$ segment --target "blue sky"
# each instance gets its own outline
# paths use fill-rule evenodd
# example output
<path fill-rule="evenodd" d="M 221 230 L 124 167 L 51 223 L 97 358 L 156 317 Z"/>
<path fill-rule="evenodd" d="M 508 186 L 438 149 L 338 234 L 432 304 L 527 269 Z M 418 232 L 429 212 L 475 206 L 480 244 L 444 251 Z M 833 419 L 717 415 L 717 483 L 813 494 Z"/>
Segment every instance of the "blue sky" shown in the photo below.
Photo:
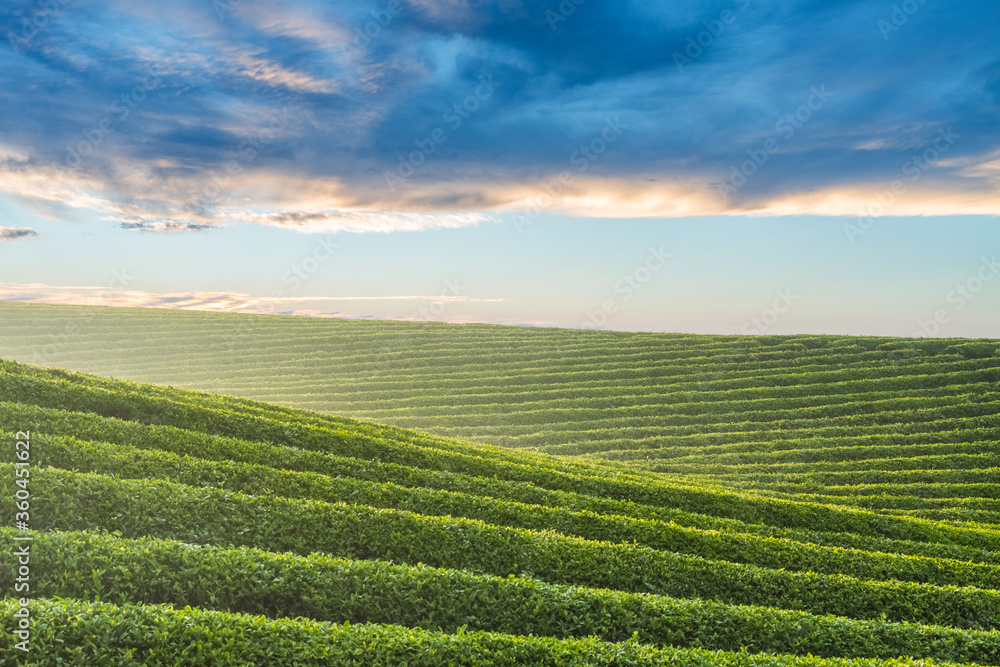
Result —
<path fill-rule="evenodd" d="M 889 2 L 671 2 L 400 0 L 342 3 L 241 0 L 77 3 L 5 2 L 0 10 L 0 298 L 8 299 L 627 329 L 734 333 L 807 332 L 1000 336 L 1000 226 L 1000 53 L 996 3 Z"/>

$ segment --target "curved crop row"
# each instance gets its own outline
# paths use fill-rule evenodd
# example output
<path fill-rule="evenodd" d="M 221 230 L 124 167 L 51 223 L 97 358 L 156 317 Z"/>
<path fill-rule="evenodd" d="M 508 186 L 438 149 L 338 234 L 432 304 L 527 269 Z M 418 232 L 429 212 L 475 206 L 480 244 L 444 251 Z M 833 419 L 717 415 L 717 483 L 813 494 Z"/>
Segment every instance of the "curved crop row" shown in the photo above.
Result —
<path fill-rule="evenodd" d="M 48 469 L 37 471 L 32 481 L 36 494 L 48 502 L 35 510 L 36 520 L 52 530 L 76 530 L 100 527 L 131 537 L 155 536 L 195 543 L 240 545 L 305 554 L 317 551 L 350 558 L 377 558 L 469 570 L 502 576 L 527 573 L 551 582 L 684 597 L 706 597 L 733 604 L 793 607 L 815 613 L 948 625 L 963 628 L 992 628 L 1000 619 L 1000 591 L 898 582 L 875 582 L 838 575 L 788 572 L 664 552 L 634 545 L 594 542 L 550 532 L 492 526 L 477 520 L 423 516 L 400 510 L 379 510 L 364 506 L 251 496 L 215 489 L 187 487 L 165 481 L 125 480 Z M 14 501 L 0 499 L 0 508 L 12 513 Z M 74 507 L 73 516 L 58 511 L 58 507 Z"/>
<path fill-rule="evenodd" d="M 992 665 L 1000 664 L 1000 633 L 842 618 L 760 607 L 740 607 L 717 603 L 549 584 L 534 579 L 498 577 L 424 566 L 395 565 L 379 561 L 353 561 L 316 554 L 300 556 L 244 548 L 198 547 L 179 542 L 147 538 L 131 540 L 93 533 L 35 534 L 37 574 L 32 583 L 34 597 L 93 598 L 119 604 L 169 604 L 276 617 L 291 613 L 315 620 L 384 623 L 449 631 L 455 628 L 566 639 L 593 636 L 608 642 L 632 640 L 647 644 L 720 650 L 805 654 L 827 657 L 893 658 L 900 655 Z M 9 577 L 6 567 L 0 571 L 0 582 Z M 0 562 L 16 560 L 5 553 Z M 0 529 L 0 536 L 14 533 L 8 529 Z"/>

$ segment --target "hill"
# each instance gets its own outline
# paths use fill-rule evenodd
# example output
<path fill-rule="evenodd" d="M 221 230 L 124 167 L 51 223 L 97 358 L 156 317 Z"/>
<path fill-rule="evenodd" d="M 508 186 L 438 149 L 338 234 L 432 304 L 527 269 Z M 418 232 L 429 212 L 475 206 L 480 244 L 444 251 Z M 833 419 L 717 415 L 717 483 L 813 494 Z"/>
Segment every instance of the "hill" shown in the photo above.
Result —
<path fill-rule="evenodd" d="M 151 309 L 103 308 L 0 303 L 0 356 L 36 364 L 263 400 L 487 443 L 563 455 L 608 459 L 663 472 L 714 473 L 725 477 L 776 474 L 795 491 L 811 481 L 796 464 L 819 457 L 827 463 L 822 480 L 836 487 L 862 482 L 857 469 L 870 469 L 867 458 L 920 458 L 917 469 L 991 468 L 999 418 L 1000 340 L 935 339 L 835 336 L 713 336 L 585 331 L 476 325 L 302 318 Z M 848 448 L 852 461 L 844 468 L 837 461 Z M 910 472 L 907 483 L 921 483 L 918 472 Z"/>
<path fill-rule="evenodd" d="M 952 443 L 899 446 L 882 473 L 904 485 L 937 490 L 913 495 L 879 492 L 892 507 L 868 509 L 849 505 L 859 497 L 832 483 L 870 473 L 870 464 L 843 471 L 874 453 L 841 447 L 788 450 L 791 462 L 741 463 L 759 454 L 751 447 L 726 455 L 693 445 L 688 451 L 714 466 L 711 478 L 683 470 L 662 474 L 475 443 L 242 399 L 115 380 L 0 361 L 0 412 L 8 456 L 2 463 L 2 512 L 25 523 L 1 530 L 7 543 L 30 551 L 27 565 L 12 547 L 0 556 L 4 614 L 0 653 L 5 663 L 21 660 L 17 584 L 29 584 L 30 664 L 201 665 L 662 665 L 910 665 L 932 661 L 1000 665 L 1000 543 L 991 452 L 960 453 Z M 810 500 L 793 487 L 776 490 L 774 465 L 822 478 L 830 497 Z M 972 382 L 979 359 L 943 351 L 946 365 L 972 364 L 962 379 Z M 914 482 L 931 460 L 940 460 L 932 481 Z M 962 521 L 935 520 L 918 513 L 961 512 Z"/>

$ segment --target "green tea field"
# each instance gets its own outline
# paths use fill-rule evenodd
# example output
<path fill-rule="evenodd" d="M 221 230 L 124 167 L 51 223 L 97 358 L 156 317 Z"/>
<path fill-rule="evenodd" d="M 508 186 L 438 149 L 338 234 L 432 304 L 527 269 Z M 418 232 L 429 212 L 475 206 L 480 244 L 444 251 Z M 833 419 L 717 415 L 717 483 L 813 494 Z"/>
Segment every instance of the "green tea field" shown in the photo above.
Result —
<path fill-rule="evenodd" d="M 29 521 L 2 529 L 9 544 L 29 544 L 33 664 L 378 665 L 611 665 L 906 664 L 925 660 L 1000 665 L 999 342 L 814 336 L 738 337 L 591 332 L 470 325 L 306 319 L 157 310 L 95 309 L 0 303 L 0 357 L 182 387 L 153 386 L 6 361 L 0 373 L 0 410 L 8 455 L 2 463 L 4 515 Z M 17 656 L 17 555 L 4 551 L 4 660 Z M 31 507 L 19 516 L 18 490 Z"/>
<path fill-rule="evenodd" d="M 617 333 L 407 322 L 373 322 L 0 303 L 0 356 L 189 389 L 169 389 L 5 362 L 0 379 L 0 402 L 8 446 L 3 501 L 14 517 L 18 485 L 29 488 L 34 637 L 71 664 L 301 664 L 313 660 L 334 664 L 810 664 L 826 658 L 1000 663 L 1000 468 L 997 464 L 1000 342 L 815 336 L 741 337 Z M 30 433 L 30 481 L 16 479 L 15 431 Z M 4 589 L 14 590 L 16 565 L 9 552 Z M 8 623 L 18 603 L 8 595 Z M 8 657 L 18 635 L 6 634 Z"/>
<path fill-rule="evenodd" d="M 1000 340 L 924 339 L 835 336 L 710 336 L 586 331 L 495 326 L 260 316 L 169 310 L 0 303 L 0 356 L 27 363 L 262 400 L 481 442 L 554 454 L 605 458 L 662 471 L 724 476 L 777 475 L 785 485 L 807 484 L 820 471 L 834 487 L 854 483 L 921 483 L 919 469 L 990 469 L 1000 420 Z M 869 459 L 912 459 L 898 480 L 860 479 Z M 822 465 L 805 470 L 801 463 Z"/>
<path fill-rule="evenodd" d="M 240 399 L 120 381 L 4 361 L 0 366 L 0 423 L 4 423 L 3 514 L 24 522 L 0 529 L 8 543 L 30 551 L 30 558 L 5 547 L 0 579 L 5 595 L 0 655 L 5 663 L 20 659 L 15 631 L 28 614 L 32 665 L 803 665 L 1000 664 L 1000 547 L 993 461 L 988 442 L 885 446 L 848 446 L 814 437 L 811 449 L 787 449 L 781 462 L 753 463 L 753 447 L 726 454 L 690 442 L 691 455 L 718 462 L 709 481 L 681 458 L 667 475 L 452 439 Z M 828 498 L 777 497 L 772 482 L 780 478 L 784 495 L 798 491 L 777 466 L 826 479 Z M 863 479 L 892 507 L 872 510 L 848 504 L 857 497 L 831 495 Z M 931 520 L 924 513 L 961 512 L 963 521 Z M 987 370 L 965 370 L 967 383 Z M 32 597 L 23 613 L 19 595 Z M 779 454 L 761 450 L 762 462 Z"/>

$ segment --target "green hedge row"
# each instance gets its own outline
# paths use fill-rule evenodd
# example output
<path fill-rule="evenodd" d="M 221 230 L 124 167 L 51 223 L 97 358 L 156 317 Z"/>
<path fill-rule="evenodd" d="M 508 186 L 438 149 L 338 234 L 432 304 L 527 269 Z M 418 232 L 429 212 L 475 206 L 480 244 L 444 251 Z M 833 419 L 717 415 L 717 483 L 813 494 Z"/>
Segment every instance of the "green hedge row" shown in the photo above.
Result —
<path fill-rule="evenodd" d="M 622 500 L 607 499 L 599 496 L 542 488 L 531 483 L 507 480 L 356 458 L 287 446 L 247 441 L 169 426 L 151 425 L 88 413 L 68 411 L 18 403 L 0 401 L 0 420 L 42 433 L 77 435 L 90 439 L 123 445 L 131 444 L 146 449 L 160 449 L 217 460 L 232 460 L 256 463 L 282 469 L 319 472 L 333 476 L 348 476 L 375 481 L 395 482 L 403 485 L 458 490 L 535 504 L 590 509 L 598 512 L 657 519 L 662 514 L 669 518 L 684 517 L 685 513 Z M 686 519 L 728 528 L 734 525 L 734 521 L 704 516 Z"/>
<path fill-rule="evenodd" d="M 869 464 L 876 469 L 862 470 L 801 472 L 771 471 L 748 469 L 732 469 L 721 473 L 709 468 L 702 471 L 720 480 L 761 483 L 768 487 L 777 482 L 787 486 L 815 484 L 827 487 L 843 487 L 865 485 L 897 486 L 919 484 L 1000 484 L 1000 467 L 990 465 L 958 469 L 942 467 L 917 470 L 904 468 L 895 468 L 891 462 L 873 461 Z M 675 470 L 678 474 L 699 473 L 696 467 L 685 470 Z M 978 459 L 985 464 L 991 463 L 988 459 Z M 996 493 L 984 497 L 1000 497 Z"/>
<path fill-rule="evenodd" d="M 69 373 L 56 369 L 43 369 L 0 360 L 0 399 L 80 412 L 88 412 L 148 424 L 158 424 L 257 441 L 261 440 L 322 451 L 341 450 L 369 459 L 387 460 L 425 467 L 450 469 L 481 468 L 484 474 L 498 474 L 498 466 L 529 465 L 539 473 L 544 471 L 558 475 L 575 472 L 627 480 L 627 475 L 614 470 L 551 457 L 434 436 L 394 427 L 322 416 L 261 403 L 236 411 L 232 410 L 241 400 L 211 395 Z"/>
<path fill-rule="evenodd" d="M 826 500 L 817 502 L 836 502 L 840 504 L 856 504 L 863 507 L 879 508 L 883 511 L 925 511 L 932 512 L 949 510 L 953 511 L 977 513 L 996 516 L 1000 511 L 1000 500 L 979 498 L 922 498 L 914 496 L 855 496 L 851 497 L 837 496 L 825 496 Z M 992 520 L 987 522 L 996 523 Z"/>
<path fill-rule="evenodd" d="M 763 489 L 757 491 L 761 494 L 793 500 L 826 504 L 846 505 L 875 510 L 885 513 L 921 511 L 925 510 L 930 512 L 952 510 L 993 514 L 1000 511 L 1000 500 L 992 498 L 972 497 L 939 497 L 933 498 L 910 495 L 889 495 L 885 493 L 840 495 L 823 495 L 832 487 L 810 487 L 811 492 L 788 493 Z M 755 488 L 749 484 L 744 488 Z M 719 481 L 727 485 L 731 483 Z"/>
<path fill-rule="evenodd" d="M 928 659 L 850 659 L 652 647 L 635 642 L 609 643 L 594 639 L 567 640 L 462 631 L 451 634 L 387 625 L 325 623 L 301 619 L 290 620 L 157 605 L 114 605 L 108 603 L 44 599 L 33 601 L 31 608 L 35 617 L 28 654 L 14 647 L 19 638 L 13 634 L 17 601 L 5 598 L 0 603 L 3 627 L 0 636 L 0 656 L 4 660 L 37 667 L 110 664 L 119 667 L 218 667 L 330 665 L 361 667 L 452 667 L 456 665 L 510 667 L 661 667 L 667 663 L 676 667 L 929 667 L 953 665 Z"/>
<path fill-rule="evenodd" d="M 194 395 L 196 395 L 195 392 L 180 392 L 182 393 Z M 234 404 L 240 402 L 236 399 L 233 399 L 229 402 L 235 402 Z M 345 420 L 340 420 L 340 422 L 343 422 Z M 293 411 L 289 411 L 290 414 Z M 74 378 L 77 380 L 78 380 L 78 378 Z M 173 391 L 175 390 L 170 390 Z M 263 405 L 262 403 L 261 405 Z M 335 419 L 334 421 L 336 421 Z"/>
<path fill-rule="evenodd" d="M 841 476 L 875 471 L 916 473 L 921 471 L 931 475 L 936 471 L 972 471 L 998 467 L 1000 463 L 1000 456 L 990 451 L 972 454 L 935 454 L 932 447 L 922 455 L 894 456 L 891 449 L 878 453 L 878 457 L 847 459 L 836 462 L 817 461 L 805 463 L 760 462 L 752 463 L 713 462 L 713 456 L 702 456 L 671 460 L 660 467 L 669 466 L 669 472 L 683 474 L 710 474 L 714 476 L 742 479 L 749 477 L 765 479 L 769 476 L 776 478 L 817 478 L 822 481 L 826 475 Z M 983 448 L 995 447 L 996 442 Z"/>
<path fill-rule="evenodd" d="M 943 509 L 883 510 L 883 512 L 901 516 L 909 516 L 934 520 L 966 523 L 973 524 L 989 524 L 1000 525 L 1000 513 L 996 512 L 963 508 L 956 508 L 952 509 Z"/>
<path fill-rule="evenodd" d="M 609 352 L 607 339 L 594 339 L 581 345 L 564 339 L 546 347 L 539 341 L 507 350 L 498 347 L 484 355 L 483 350 L 492 343 L 481 339 L 460 337 L 438 344 L 421 336 L 406 339 L 406 357 L 396 364 L 401 379 L 407 379 L 415 371 L 429 372 L 472 358 L 477 363 L 494 363 L 514 374 L 529 362 L 541 373 L 576 367 L 583 361 L 588 369 L 599 371 L 627 370 L 645 376 L 669 379 L 673 376 L 708 371 L 747 372 L 792 368 L 804 373 L 819 365 L 828 371 L 854 370 L 891 372 L 897 374 L 922 372 L 931 364 L 952 363 L 968 367 L 978 360 L 925 356 L 913 359 L 903 368 L 889 363 L 885 353 L 872 350 L 859 350 L 849 345 L 823 350 L 808 351 L 794 346 L 750 350 L 743 341 L 729 341 L 707 346 L 696 340 L 670 342 L 663 339 L 636 346 L 616 342 L 613 352 Z M 331 339 L 321 334 L 303 340 L 283 332 L 275 336 L 238 341 L 245 350 L 248 364 L 259 358 L 262 366 L 272 365 L 278 359 L 300 362 L 294 369 L 298 377 L 308 377 L 331 368 L 350 376 L 363 371 L 399 348 L 395 344 L 380 350 L 377 334 L 371 339 L 364 335 L 367 344 L 361 354 L 343 354 L 358 343 L 342 336 L 335 347 L 330 346 Z M 180 329 L 156 342 L 156 349 L 165 351 L 159 358 L 149 359 L 149 344 L 137 345 L 126 337 L 115 346 L 116 353 L 140 353 L 144 359 L 143 367 L 152 370 L 161 368 L 171 349 L 175 350 L 174 357 L 211 358 L 215 356 L 205 333 Z M 121 358 L 103 353 L 107 333 L 87 334 L 80 332 L 74 357 L 113 363 Z M 245 360 L 225 354 L 224 366 L 235 366 Z M 185 340 L 197 340 L 199 346 L 195 352 Z M 222 343 L 236 340 L 231 329 Z M 395 343 L 400 338 L 391 336 L 385 341 Z M 280 349 L 274 350 L 276 341 L 281 341 Z M 302 362 L 314 362 L 311 368 Z M 650 367 L 660 372 L 649 373 Z"/>
<path fill-rule="evenodd" d="M 379 401 L 383 407 L 373 408 L 371 403 L 360 401 L 346 407 L 380 413 L 398 413 L 417 417 L 460 416 L 463 411 L 477 416 L 501 412 L 518 423 L 518 414 L 551 417 L 551 421 L 566 421 L 559 416 L 579 417 L 582 422 L 597 418 L 628 417 L 650 417 L 674 420 L 661 422 L 665 424 L 709 424 L 726 423 L 738 416 L 747 416 L 746 421 L 769 421 L 843 417 L 857 415 L 863 406 L 885 412 L 952 408 L 964 405 L 974 408 L 980 403 L 970 402 L 970 389 L 976 385 L 951 385 L 927 390 L 917 389 L 830 397 L 813 395 L 778 399 L 767 398 L 720 401 L 699 392 L 637 394 L 634 389 L 623 387 L 614 394 L 590 397 L 579 396 L 569 386 L 564 395 L 553 392 L 539 392 L 536 397 L 516 391 L 495 392 L 451 397 L 450 402 L 436 395 L 430 400 L 419 397 Z M 649 425 L 662 423 L 650 420 Z"/>
<path fill-rule="evenodd" d="M 652 365 L 641 368 L 630 368 L 626 359 L 616 357 L 614 362 L 603 366 L 598 361 L 585 360 L 580 364 L 586 370 L 576 370 L 565 365 L 544 366 L 496 378 L 493 384 L 484 384 L 482 373 L 474 370 L 462 370 L 450 361 L 446 374 L 438 375 L 419 368 L 400 368 L 377 385 L 395 391 L 410 389 L 414 395 L 459 389 L 474 389 L 480 392 L 496 393 L 499 386 L 506 390 L 513 388 L 561 389 L 571 385 L 574 389 L 602 391 L 610 395 L 619 395 L 656 388 L 667 389 L 683 401 L 710 401 L 723 404 L 743 400 L 867 396 L 910 390 L 929 390 L 951 386 L 968 386 L 997 381 L 996 362 L 992 360 L 952 362 L 937 361 L 903 367 L 857 367 L 838 370 L 824 369 L 815 362 L 808 368 L 797 368 L 775 362 L 768 368 L 756 363 L 734 368 L 713 368 L 708 365 L 692 366 L 677 374 L 678 367 L 657 368 Z M 349 369 L 337 366 L 333 373 L 350 376 Z M 300 371 L 309 372 L 304 364 Z"/>
<path fill-rule="evenodd" d="M 724 396 L 713 395 L 721 392 L 704 392 L 700 391 L 689 396 L 672 393 L 668 395 L 673 399 L 671 403 L 663 405 L 649 405 L 649 409 L 655 410 L 650 414 L 661 415 L 663 410 L 685 412 L 703 419 L 708 414 L 717 412 L 733 415 L 755 414 L 753 403 L 762 399 L 736 400 L 729 400 Z M 956 385 L 954 381 L 939 387 L 933 387 L 932 390 L 947 391 L 948 400 L 954 400 L 955 388 L 964 387 L 982 386 L 983 378 L 979 376 L 960 378 L 953 373 L 946 373 L 942 376 L 954 380 L 963 379 L 968 381 L 963 385 Z M 893 393 L 884 386 L 878 385 L 872 387 L 870 392 L 860 394 L 851 403 L 867 404 L 874 400 L 878 400 L 878 396 Z M 825 409 L 835 412 L 839 411 L 847 416 L 858 412 L 842 405 L 829 405 L 812 408 L 821 412 Z M 971 410 L 977 414 L 988 414 L 988 409 L 977 403 L 967 403 L 959 407 L 962 411 Z M 887 407 L 894 401 L 903 401 L 898 405 L 901 407 L 925 400 L 911 395 L 905 398 L 888 399 Z M 799 395 L 798 400 L 817 400 L 816 392 L 814 388 Z M 510 405 L 509 400 L 495 405 L 495 409 L 508 413 L 512 409 L 521 409 Z M 581 414 L 585 414 L 586 408 L 575 408 L 571 413 L 572 421 L 580 421 Z M 800 412 L 803 408 L 794 401 L 784 408 Z M 843 403 L 843 398 L 854 398 L 837 393 L 832 395 L 840 399 L 837 403 Z M 177 392 L 170 394 L 163 392 L 159 396 L 171 396 L 176 399 L 181 395 Z M 556 404 L 551 401 L 544 401 L 540 406 L 554 407 Z M 764 402 L 770 407 L 775 404 L 772 396 Z M 92 386 L 111 387 L 107 383 L 95 382 Z M 620 391 L 608 392 L 609 396 L 620 396 Z M 435 416 L 441 414 L 441 409 L 427 413 Z M 507 398 L 507 391 L 496 396 Z M 920 376 L 922 382 L 927 382 L 927 376 Z M 238 406 L 239 402 L 230 402 L 231 407 Z M 463 410 L 468 412 L 468 406 L 463 406 Z M 795 411 L 788 415 L 795 418 Z M 981 371 L 967 371 L 975 374 Z M 579 401 L 575 400 L 567 408 Z M 528 404 L 526 409 L 533 409 Z M 413 412 L 415 417 L 420 412 Z M 913 389 L 911 386 L 902 389 Z M 607 408 L 601 408 L 602 412 Z"/>
<path fill-rule="evenodd" d="M 848 533 L 834 533 L 782 528 L 638 504 L 633 502 L 545 489 L 529 484 L 357 459 L 262 443 L 244 441 L 166 426 L 146 425 L 85 413 L 76 413 L 0 401 L 0 422 L 19 425 L 38 434 L 47 433 L 75 434 L 124 446 L 128 445 L 221 461 L 245 462 L 288 471 L 314 472 L 329 476 L 464 493 L 535 505 L 674 523 L 693 528 L 751 535 L 869 551 L 894 553 L 988 563 L 1000 563 L 1000 553 L 967 547 L 874 538 Z"/>
<path fill-rule="evenodd" d="M 523 427 L 523 433 L 518 434 L 514 426 L 503 428 L 503 433 L 522 447 L 530 446 L 551 454 L 601 453 L 607 458 L 633 457 L 654 458 L 660 446 L 672 447 L 687 442 L 693 447 L 704 445 L 742 445 L 746 443 L 769 443 L 792 439 L 816 438 L 826 440 L 841 438 L 868 438 L 891 437 L 900 442 L 954 442 L 961 443 L 995 439 L 999 420 L 995 417 L 979 417 L 972 419 L 948 419 L 916 424 L 896 424 L 853 426 L 804 425 L 800 427 L 784 429 L 779 424 L 774 427 L 757 428 L 751 423 L 744 425 L 729 425 L 728 431 L 712 431 L 699 427 L 676 427 L 647 429 L 616 423 L 585 424 L 577 423 L 535 425 Z M 458 427 L 435 427 L 435 431 L 454 437 L 470 437 L 481 431 L 489 431 L 486 424 Z M 584 438 L 594 439 L 571 447 L 567 440 L 579 441 Z"/>
<path fill-rule="evenodd" d="M 704 430 L 728 431 L 737 426 L 747 430 L 752 423 L 754 431 L 772 427 L 777 423 L 793 428 L 814 424 L 818 426 L 838 426 L 905 423 L 909 425 L 948 419 L 966 419 L 996 415 L 998 402 L 970 402 L 968 397 L 921 399 L 911 398 L 839 401 L 814 407 L 772 406 L 767 410 L 746 409 L 740 403 L 699 403 L 691 408 L 683 409 L 668 401 L 622 406 L 620 397 L 608 396 L 605 405 L 597 407 L 575 407 L 576 400 L 570 398 L 521 404 L 504 403 L 505 395 L 497 394 L 496 403 L 468 405 L 454 403 L 449 406 L 417 407 L 396 406 L 365 410 L 366 415 L 379 421 L 391 417 L 428 425 L 433 424 L 464 426 L 481 422 L 498 415 L 502 416 L 505 424 L 515 425 L 572 423 L 584 425 L 596 421 L 613 424 L 617 419 L 627 426 L 663 429 L 681 426 L 700 426 Z"/>
<path fill-rule="evenodd" d="M 817 443 L 839 444 L 843 446 L 880 444 L 885 446 L 898 445 L 952 444 L 961 446 L 996 439 L 996 429 L 985 427 L 972 427 L 950 419 L 947 424 L 930 424 L 943 430 L 901 433 L 897 427 L 879 426 L 863 428 L 803 429 L 748 433 L 708 433 L 694 432 L 687 434 L 629 439 L 602 431 L 576 433 L 575 438 L 595 438 L 579 445 L 610 460 L 626 460 L 630 458 L 654 459 L 665 464 L 677 457 L 701 451 L 710 454 L 725 452 L 748 452 L 795 447 L 807 439 Z M 539 446 L 539 450 L 551 453 L 582 454 L 586 451 L 572 452 L 573 444 L 545 444 L 557 436 L 564 442 L 574 434 L 571 430 L 554 433 L 540 432 L 534 435 L 522 435 L 513 440 L 521 446 Z"/>
<path fill-rule="evenodd" d="M 284 470 L 240 462 L 212 461 L 161 451 L 83 441 L 68 437 L 36 435 L 33 440 L 36 464 L 136 479 L 161 479 L 196 487 L 214 487 L 251 494 L 267 493 L 285 497 L 334 502 L 347 502 L 375 507 L 408 510 L 419 514 L 473 518 L 490 524 L 540 530 L 553 530 L 595 541 L 635 543 L 657 549 L 773 568 L 843 574 L 864 579 L 895 579 L 940 585 L 972 586 L 1000 590 L 1000 567 L 945 560 L 831 548 L 779 539 L 719 531 L 705 531 L 668 523 L 512 502 L 462 493 L 403 487 L 398 485 Z"/>
<path fill-rule="evenodd" d="M 366 411 L 361 413 L 367 419 L 405 424 L 410 428 L 445 430 L 458 434 L 464 431 L 472 433 L 493 425 L 509 435 L 533 433 L 541 431 L 551 434 L 555 431 L 567 432 L 598 431 L 606 438 L 619 428 L 622 435 L 642 436 L 675 437 L 693 433 L 725 433 L 740 432 L 759 439 L 763 433 L 820 433 L 828 430 L 843 435 L 895 430 L 901 433 L 927 433 L 961 427 L 972 428 L 996 427 L 1000 422 L 996 414 L 1000 402 L 931 409 L 869 413 L 838 417 L 781 419 L 737 412 L 730 413 L 726 421 L 697 421 L 686 418 L 653 416 L 662 410 L 656 406 L 647 407 L 648 415 L 618 414 L 611 410 L 594 410 L 594 417 L 589 420 L 583 412 L 569 408 L 559 411 L 550 410 L 508 415 L 502 403 L 494 413 L 475 413 L 464 411 L 453 414 L 439 414 L 428 416 L 415 416 L 404 410 Z M 857 409 L 866 409 L 869 404 L 860 404 Z"/>
<path fill-rule="evenodd" d="M 992 460 L 996 455 L 996 441 L 938 442 L 900 444 L 889 438 L 875 439 L 879 444 L 871 445 L 871 438 L 834 439 L 806 438 L 797 440 L 786 439 L 768 443 L 749 443 L 749 448 L 742 445 L 705 447 L 694 450 L 690 448 L 674 448 L 676 456 L 664 457 L 665 449 L 660 454 L 661 463 L 689 464 L 702 463 L 727 467 L 752 466 L 790 472 L 809 472 L 814 465 L 816 471 L 832 471 L 853 469 L 865 469 L 875 462 L 897 462 L 901 466 L 912 460 L 918 465 L 949 459 L 955 463 L 948 467 L 965 468 L 965 462 L 974 462 L 981 459 Z"/>
<path fill-rule="evenodd" d="M 971 628 L 991 628 L 1000 620 L 1000 591 L 902 582 L 877 582 L 836 575 L 783 571 L 658 551 L 637 545 L 594 542 L 550 532 L 495 526 L 471 519 L 423 516 L 400 510 L 384 510 L 363 506 L 245 495 L 218 489 L 194 488 L 160 480 L 128 480 L 42 468 L 33 474 L 33 524 L 53 531 L 104 528 L 134 539 L 147 535 L 190 542 L 254 547 L 302 554 L 317 551 L 350 558 L 380 558 L 402 563 L 420 563 L 505 576 L 510 574 L 536 576 L 550 582 L 683 597 L 705 597 L 732 604 L 777 606 L 856 618 L 878 618 Z M 12 490 L 5 480 L 0 511 L 14 513 Z M 0 467 L 12 479 L 12 463 Z"/>
<path fill-rule="evenodd" d="M 393 360 L 378 352 L 339 359 L 326 351 L 282 342 L 280 352 L 270 348 L 262 354 L 249 349 L 245 358 L 228 355 L 219 361 L 221 368 L 238 367 L 245 372 L 258 357 L 269 378 L 275 361 L 282 361 L 278 374 L 296 378 L 350 378 L 369 373 L 384 360 L 396 362 L 379 386 L 407 388 L 418 394 L 440 389 L 495 387 L 474 367 L 463 367 L 462 358 L 475 358 L 474 364 L 513 362 L 494 381 L 505 387 L 560 385 L 615 381 L 625 386 L 672 386 L 697 391 L 746 391 L 739 399 L 760 391 L 771 397 L 786 395 L 788 388 L 804 384 L 823 385 L 797 395 L 833 393 L 862 393 L 911 387 L 930 388 L 943 384 L 971 383 L 966 374 L 993 371 L 997 364 L 991 359 L 928 358 L 903 366 L 867 363 L 865 358 L 854 355 L 835 357 L 821 355 L 807 356 L 793 352 L 752 359 L 736 354 L 729 357 L 737 363 L 697 356 L 697 351 L 667 353 L 652 351 L 644 353 L 596 348 L 560 360 L 545 353 L 485 354 L 469 355 L 445 353 L 422 354 L 408 344 Z M 142 368 L 151 370 L 174 370 L 164 363 L 149 360 L 144 347 Z M 82 350 L 78 358 L 103 359 L 108 357 Z M 194 367 L 190 377 L 219 377 Z M 886 361 L 885 355 L 868 354 L 868 361 Z M 191 358 L 190 349 L 184 345 L 179 356 Z M 533 363 L 532 368 L 524 368 L 524 363 Z"/>
<path fill-rule="evenodd" d="M 302 378 L 292 369 L 282 368 L 282 375 L 268 376 L 265 385 L 268 392 L 296 394 L 304 398 L 323 387 L 322 397 L 342 410 L 354 412 L 369 409 L 375 404 L 388 404 L 399 408 L 427 410 L 433 408 L 449 409 L 456 404 L 467 406 L 494 406 L 501 397 L 520 410 L 543 406 L 556 407 L 578 406 L 589 408 L 595 407 L 661 405 L 668 413 L 679 414 L 725 413 L 740 410 L 765 410 L 774 407 L 774 398 L 713 400 L 712 392 L 672 391 L 672 387 L 647 384 L 593 386 L 590 382 L 581 387 L 575 383 L 547 386 L 543 388 L 497 385 L 433 392 L 383 388 L 392 380 L 388 379 L 376 389 L 351 389 L 349 384 L 337 384 L 327 389 L 313 378 Z M 838 402 L 831 404 L 831 397 L 822 394 L 780 398 L 780 409 L 816 409 L 825 406 L 837 406 L 849 399 L 851 403 L 884 401 L 906 398 L 954 403 L 961 395 L 978 393 L 982 388 L 981 383 L 975 383 L 838 395 Z M 252 378 L 230 377 L 217 386 L 227 393 L 243 393 L 259 391 L 263 387 Z M 218 377 L 218 370 L 211 371 Z"/>
<path fill-rule="evenodd" d="M 640 643 L 721 650 L 807 654 L 828 657 L 894 658 L 901 655 L 991 665 L 1000 664 L 1000 631 L 964 631 L 943 627 L 856 620 L 758 607 L 736 607 L 709 601 L 685 600 L 549 584 L 534 579 L 506 578 L 429 567 L 393 565 L 377 561 L 352 561 L 315 554 L 306 557 L 241 548 L 195 547 L 185 543 L 151 539 L 126 540 L 101 533 L 36 533 L 32 546 L 32 597 L 95 598 L 114 603 L 160 603 L 275 617 L 303 616 L 314 620 L 359 623 L 386 623 L 454 632 L 457 628 L 566 639 L 592 637 L 616 643 L 633 638 Z M 0 585 L 11 586 L 17 558 L 0 553 Z M 12 529 L 0 529 L 5 540 L 15 535 Z"/>
<path fill-rule="evenodd" d="M 945 482 L 881 483 L 864 483 L 842 486 L 829 486 L 813 483 L 798 483 L 794 482 L 777 482 L 767 485 L 768 491 L 782 492 L 787 498 L 806 493 L 820 493 L 831 496 L 878 495 L 905 496 L 912 495 L 924 498 L 960 498 L 992 500 L 1000 497 L 1000 484 L 985 482 Z M 727 483 L 727 480 L 719 480 L 715 483 Z"/>
<path fill-rule="evenodd" d="M 171 425 L 239 438 L 268 441 L 315 450 L 464 473 L 532 483 L 549 488 L 690 511 L 784 527 L 817 528 L 830 532 L 857 532 L 896 539 L 948 543 L 1000 551 L 1000 533 L 991 528 L 959 529 L 918 519 L 884 516 L 869 512 L 739 494 L 670 486 L 627 474 L 599 476 L 559 470 L 555 461 L 535 456 L 533 465 L 484 458 L 473 455 L 359 436 L 348 430 L 303 426 L 261 418 L 244 417 L 234 413 L 143 396 L 138 390 L 119 393 L 76 386 L 67 382 L 42 381 L 0 372 L 0 398 L 31 402 L 44 407 L 59 407 L 133 420 Z M 581 463 L 577 470 L 587 470 Z"/>

